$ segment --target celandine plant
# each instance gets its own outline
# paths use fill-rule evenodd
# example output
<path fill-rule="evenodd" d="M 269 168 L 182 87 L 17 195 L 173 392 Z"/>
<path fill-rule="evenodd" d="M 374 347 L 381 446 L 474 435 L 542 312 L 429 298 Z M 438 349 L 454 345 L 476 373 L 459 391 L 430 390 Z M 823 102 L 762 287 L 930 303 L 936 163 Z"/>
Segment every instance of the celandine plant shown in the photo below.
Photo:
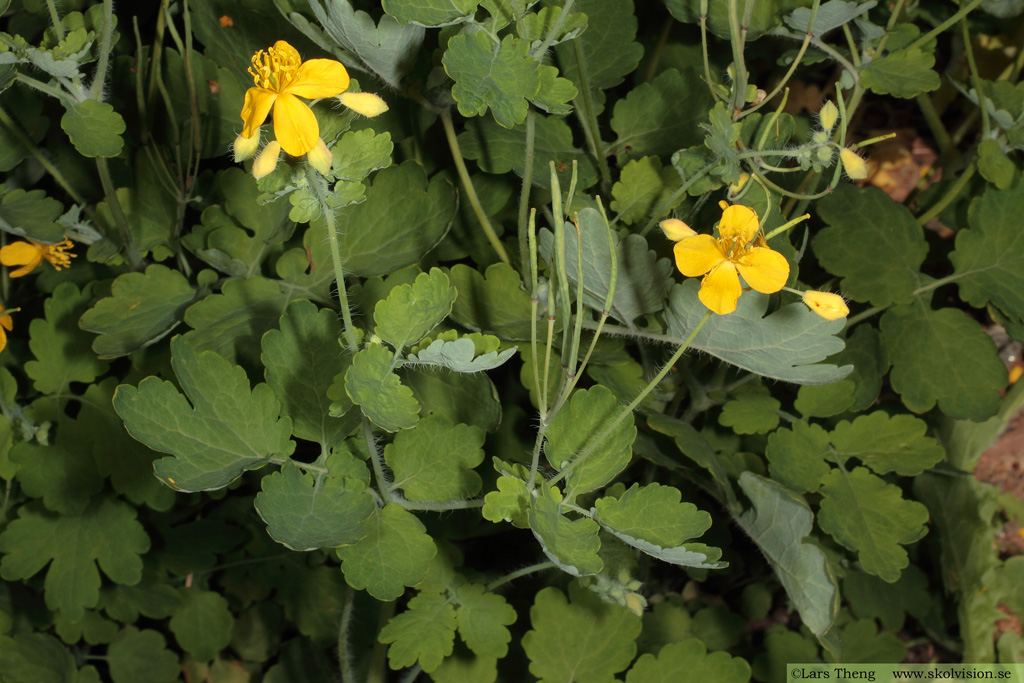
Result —
<path fill-rule="evenodd" d="M 74 0 L 4 0 L 0 51 L 0 265 L 0 682 L 368 681 L 644 683 L 659 680 L 783 683 L 787 662 L 1024 661 L 1020 502 L 972 476 L 980 456 L 1024 403 L 1018 348 L 1024 337 L 1024 194 L 1017 153 L 1024 146 L 1020 3 L 821 0 L 275 0 L 121 3 Z"/>

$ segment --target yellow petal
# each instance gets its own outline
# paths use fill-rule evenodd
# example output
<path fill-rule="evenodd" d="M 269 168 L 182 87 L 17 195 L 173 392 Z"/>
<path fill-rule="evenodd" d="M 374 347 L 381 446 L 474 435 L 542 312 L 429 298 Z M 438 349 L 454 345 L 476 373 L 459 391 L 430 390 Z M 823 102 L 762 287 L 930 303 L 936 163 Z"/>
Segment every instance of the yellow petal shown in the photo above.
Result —
<path fill-rule="evenodd" d="M 292 62 L 297 62 L 301 61 L 300 53 L 292 46 L 287 42 L 283 40 L 277 40 L 273 47 L 281 61 Z"/>
<path fill-rule="evenodd" d="M 726 261 L 715 268 L 703 279 L 698 296 L 699 300 L 712 311 L 720 315 L 732 313 L 736 308 L 736 304 L 742 290 L 734 265 L 730 262 Z"/>
<path fill-rule="evenodd" d="M 12 278 L 22 277 L 36 268 L 43 261 L 43 250 L 41 245 L 31 242 L 19 241 L 0 248 L 0 263 L 6 266 L 24 266 L 8 274 Z"/>
<path fill-rule="evenodd" d="M 696 235 L 677 242 L 674 247 L 674 254 L 677 267 L 682 274 L 688 277 L 704 275 L 726 259 L 720 248 L 718 241 L 709 235 Z"/>
<path fill-rule="evenodd" d="M 781 254 L 766 247 L 755 247 L 743 254 L 735 261 L 737 269 L 749 286 L 760 293 L 773 293 L 779 291 L 785 284 L 789 276 L 789 264 Z"/>
<path fill-rule="evenodd" d="M 309 107 L 293 95 L 285 94 L 279 96 L 275 104 L 274 113 L 274 128 L 275 136 L 285 152 L 293 156 L 302 156 L 315 147 L 319 139 L 319 128 L 315 116 Z"/>
<path fill-rule="evenodd" d="M 382 98 L 372 93 L 364 92 L 358 93 L 343 93 L 339 98 L 340 102 L 345 106 L 368 118 L 373 118 L 389 110 L 389 108 Z"/>
<path fill-rule="evenodd" d="M 742 244 L 746 244 L 752 240 L 759 230 L 759 221 L 757 213 L 748 207 L 740 205 L 731 205 L 724 209 L 719 226 L 720 236 L 724 239 L 736 239 Z"/>
<path fill-rule="evenodd" d="M 673 241 L 677 242 L 688 237 L 695 236 L 697 233 L 684 222 L 675 218 L 670 218 L 661 221 L 659 225 L 667 238 Z"/>
<path fill-rule="evenodd" d="M 849 308 L 842 297 L 833 293 L 817 291 L 806 291 L 803 296 L 804 303 L 817 315 L 827 320 L 836 320 L 848 316 L 849 312 Z"/>
<path fill-rule="evenodd" d="M 266 119 L 278 95 L 272 91 L 263 88 L 251 87 L 246 92 L 241 117 L 245 123 L 241 135 L 245 138 L 252 138 L 259 127 Z"/>
<path fill-rule="evenodd" d="M 5 331 L 0 327 L 0 352 L 2 352 L 6 346 L 7 342 L 7 336 Z M 9 316 L 6 317 L 9 319 Z M 3 326 L 6 327 L 6 325 Z"/>
<path fill-rule="evenodd" d="M 347 71 L 341 63 L 331 59 L 312 59 L 301 64 L 295 77 L 283 91 L 287 93 L 309 99 L 314 99 L 335 96 L 345 91 L 349 85 L 349 76 Z"/>

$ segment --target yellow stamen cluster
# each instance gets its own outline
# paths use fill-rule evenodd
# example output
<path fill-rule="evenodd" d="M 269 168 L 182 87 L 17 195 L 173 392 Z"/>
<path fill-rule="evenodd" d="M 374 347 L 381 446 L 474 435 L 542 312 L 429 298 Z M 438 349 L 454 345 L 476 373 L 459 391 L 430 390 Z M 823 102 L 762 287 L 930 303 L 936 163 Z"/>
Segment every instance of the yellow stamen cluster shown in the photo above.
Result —
<path fill-rule="evenodd" d="M 66 237 L 62 242 L 51 245 L 44 245 L 43 257 L 58 271 L 71 265 L 71 258 L 76 257 L 76 254 L 67 253 L 69 249 L 74 248 L 74 243 Z"/>
<path fill-rule="evenodd" d="M 252 65 L 248 70 L 254 81 L 254 86 L 278 92 L 283 91 L 295 77 L 302 61 L 294 50 L 279 50 L 274 47 L 270 47 L 265 50 L 260 50 L 254 54 L 251 61 Z"/>

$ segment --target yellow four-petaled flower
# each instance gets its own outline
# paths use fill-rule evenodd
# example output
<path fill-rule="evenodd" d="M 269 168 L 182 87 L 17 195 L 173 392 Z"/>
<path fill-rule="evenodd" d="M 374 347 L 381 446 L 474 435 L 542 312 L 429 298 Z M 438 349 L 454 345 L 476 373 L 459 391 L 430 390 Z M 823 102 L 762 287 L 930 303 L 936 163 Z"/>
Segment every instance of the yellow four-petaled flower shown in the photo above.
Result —
<path fill-rule="evenodd" d="M 674 249 L 676 264 L 682 274 L 689 277 L 704 276 L 700 287 L 699 300 L 716 314 L 728 314 L 736 309 L 737 301 L 742 291 L 739 276 L 754 290 L 764 293 L 773 293 L 782 289 L 789 277 L 789 264 L 782 255 L 768 247 L 761 232 L 757 213 L 748 207 L 720 202 L 724 212 L 718 226 L 719 238 L 704 233 L 686 237 L 676 242 Z"/>
<path fill-rule="evenodd" d="M 337 96 L 348 88 L 350 79 L 347 71 L 341 63 L 331 59 L 313 59 L 302 62 L 298 51 L 285 41 L 279 40 L 270 49 L 258 51 L 253 57 L 249 72 L 253 77 L 255 85 L 247 90 L 241 116 L 245 124 L 241 136 L 247 140 L 255 137 L 273 107 L 273 123 L 275 136 L 284 151 L 293 156 L 304 156 L 320 142 L 318 122 L 311 109 L 298 98 L 314 99 Z"/>

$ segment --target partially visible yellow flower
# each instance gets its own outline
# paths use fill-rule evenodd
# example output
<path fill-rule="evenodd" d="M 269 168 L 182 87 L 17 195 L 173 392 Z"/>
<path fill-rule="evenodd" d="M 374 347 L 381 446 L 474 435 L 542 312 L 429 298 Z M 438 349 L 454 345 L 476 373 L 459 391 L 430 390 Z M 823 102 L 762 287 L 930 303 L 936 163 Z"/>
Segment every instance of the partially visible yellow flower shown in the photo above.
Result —
<path fill-rule="evenodd" d="M 865 161 L 855 152 L 847 148 L 843 148 L 840 153 L 841 161 L 848 176 L 853 180 L 861 180 L 867 177 L 868 173 Z"/>
<path fill-rule="evenodd" d="M 273 107 L 273 121 L 275 137 L 284 151 L 293 156 L 302 156 L 315 147 L 320 139 L 318 123 L 311 109 L 298 98 L 314 99 L 337 96 L 348 88 L 350 79 L 347 70 L 340 62 L 328 59 L 313 59 L 302 62 L 298 51 L 285 41 L 279 40 L 270 48 L 254 53 L 250 70 L 255 85 L 247 90 L 241 116 L 244 122 L 242 137 L 248 139 L 253 138 Z"/>
<path fill-rule="evenodd" d="M 0 316 L 0 351 L 1 353 L 6 346 L 7 342 L 7 331 L 12 330 L 13 324 L 11 316 L 7 314 Z M 0 305 L 0 312 L 4 311 L 4 307 Z"/>
<path fill-rule="evenodd" d="M 684 222 L 675 218 L 670 218 L 661 221 L 659 225 L 667 238 L 675 242 L 698 234 Z"/>
<path fill-rule="evenodd" d="M 70 266 L 71 259 L 77 255 L 68 252 L 74 245 L 70 239 L 66 239 L 59 243 L 51 245 L 42 244 L 33 240 L 15 242 L 0 248 L 0 263 L 6 266 L 23 266 L 8 274 L 12 278 L 21 277 L 28 274 L 41 264 L 44 259 L 49 262 L 57 271 Z"/>
<path fill-rule="evenodd" d="M 728 205 L 722 201 L 723 215 L 718 227 L 719 239 L 705 233 L 689 237 L 676 243 L 674 251 L 677 268 L 687 277 L 704 276 L 699 293 L 699 300 L 716 314 L 727 314 L 734 311 L 742 289 L 739 279 L 740 274 L 751 288 L 761 293 L 773 293 L 782 289 L 789 276 L 789 264 L 783 256 L 769 248 L 760 232 L 759 220 L 755 211 L 742 205 Z"/>
<path fill-rule="evenodd" d="M 252 174 L 258 180 L 273 172 L 277 165 L 282 147 L 278 141 L 272 141 L 267 144 L 254 161 L 252 168 Z"/>
<path fill-rule="evenodd" d="M 389 110 L 389 108 L 385 101 L 375 94 L 366 92 L 352 93 L 347 92 L 341 94 L 338 99 L 345 106 L 368 118 L 373 118 Z"/>
<path fill-rule="evenodd" d="M 333 157 L 331 152 L 323 141 L 319 140 L 317 145 L 307 153 L 307 162 L 322 175 L 326 175 L 330 172 L 333 161 Z"/>
<path fill-rule="evenodd" d="M 844 299 L 839 295 L 827 292 L 817 291 L 808 291 L 803 294 L 803 302 L 817 315 L 827 320 L 835 320 L 846 317 L 849 313 L 849 309 Z"/>

